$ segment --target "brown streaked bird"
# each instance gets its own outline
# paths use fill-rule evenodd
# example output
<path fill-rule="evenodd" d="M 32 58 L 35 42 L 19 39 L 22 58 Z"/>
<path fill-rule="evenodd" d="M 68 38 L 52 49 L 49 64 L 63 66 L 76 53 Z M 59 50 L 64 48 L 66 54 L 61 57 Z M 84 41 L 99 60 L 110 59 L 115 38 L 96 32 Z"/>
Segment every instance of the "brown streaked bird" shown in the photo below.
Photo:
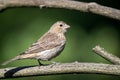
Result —
<path fill-rule="evenodd" d="M 50 60 L 55 57 L 59 55 L 64 48 L 65 46 L 66 41 L 65 34 L 67 30 L 67 28 L 71 27 L 64 22 L 62 21 L 56 21 L 58 22 L 54 23 L 48 31 L 49 32 L 47 32 L 39 39 L 38 40 L 38 41 L 32 44 L 26 51 L 11 59 L 3 63 L 2 65 L 5 65 L 9 63 L 17 60 L 26 59 L 37 59 L 39 63 L 40 66 L 41 64 L 40 60 L 41 61 L 46 61 Z"/>

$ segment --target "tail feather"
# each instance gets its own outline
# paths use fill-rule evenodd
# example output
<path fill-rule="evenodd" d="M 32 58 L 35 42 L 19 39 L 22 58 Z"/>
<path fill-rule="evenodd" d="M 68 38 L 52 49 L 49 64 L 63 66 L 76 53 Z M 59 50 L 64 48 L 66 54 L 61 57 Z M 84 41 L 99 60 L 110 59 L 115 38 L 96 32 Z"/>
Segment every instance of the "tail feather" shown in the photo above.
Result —
<path fill-rule="evenodd" d="M 12 62 L 20 59 L 19 55 L 18 57 L 17 55 L 16 57 L 9 60 L 2 63 L 1 65 L 5 65 Z"/>
<path fill-rule="evenodd" d="M 24 59 L 29 59 L 27 58 L 32 59 L 36 57 L 36 54 L 21 54 L 17 56 L 1 64 L 1 65 L 5 65 L 14 61 Z"/>

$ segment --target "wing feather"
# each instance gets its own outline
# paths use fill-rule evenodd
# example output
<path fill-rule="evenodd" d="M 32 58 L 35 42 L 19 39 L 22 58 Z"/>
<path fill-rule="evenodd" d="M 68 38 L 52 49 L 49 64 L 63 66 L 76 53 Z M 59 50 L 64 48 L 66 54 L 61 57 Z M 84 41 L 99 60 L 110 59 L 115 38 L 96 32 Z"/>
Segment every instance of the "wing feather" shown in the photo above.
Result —
<path fill-rule="evenodd" d="M 43 35 L 43 37 L 42 37 L 36 42 L 31 45 L 24 53 L 27 54 L 35 53 L 40 52 L 42 51 L 51 49 L 62 44 L 61 38 L 58 38 L 60 37 L 55 34 L 51 33 L 45 33 L 47 34 Z M 64 39 L 63 38 L 63 40 L 64 40 Z"/>

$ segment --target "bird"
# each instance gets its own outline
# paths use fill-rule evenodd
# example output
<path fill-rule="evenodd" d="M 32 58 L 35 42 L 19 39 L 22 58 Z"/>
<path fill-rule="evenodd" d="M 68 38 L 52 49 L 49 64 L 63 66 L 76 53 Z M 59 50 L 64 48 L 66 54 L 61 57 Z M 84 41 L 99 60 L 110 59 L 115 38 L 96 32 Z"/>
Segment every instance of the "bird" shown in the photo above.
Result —
<path fill-rule="evenodd" d="M 68 28 L 70 28 L 70 26 L 63 21 L 58 21 L 54 23 L 46 33 L 35 42 L 23 52 L 21 53 L 17 56 L 9 60 L 2 63 L 1 65 L 5 65 L 14 61 L 24 59 L 34 59 L 38 61 L 39 65 L 42 65 L 41 61 L 49 61 L 59 55 L 63 50 L 66 44 L 66 40 L 65 33 L 66 33 Z"/>

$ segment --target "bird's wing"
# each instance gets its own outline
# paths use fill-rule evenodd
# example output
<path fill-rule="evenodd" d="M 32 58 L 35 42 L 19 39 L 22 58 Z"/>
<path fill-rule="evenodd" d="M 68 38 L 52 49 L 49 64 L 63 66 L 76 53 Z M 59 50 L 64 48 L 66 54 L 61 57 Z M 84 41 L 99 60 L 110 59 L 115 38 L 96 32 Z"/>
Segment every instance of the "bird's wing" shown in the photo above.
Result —
<path fill-rule="evenodd" d="M 27 54 L 28 52 L 28 54 L 40 52 L 42 51 L 51 49 L 57 46 L 60 46 L 63 42 L 60 41 L 62 40 L 58 38 L 60 37 L 55 34 L 51 33 L 46 33 L 48 34 L 43 35 L 43 37 L 42 37 L 36 42 L 31 45 L 24 53 Z M 64 40 L 64 39 L 63 38 L 63 40 Z"/>

